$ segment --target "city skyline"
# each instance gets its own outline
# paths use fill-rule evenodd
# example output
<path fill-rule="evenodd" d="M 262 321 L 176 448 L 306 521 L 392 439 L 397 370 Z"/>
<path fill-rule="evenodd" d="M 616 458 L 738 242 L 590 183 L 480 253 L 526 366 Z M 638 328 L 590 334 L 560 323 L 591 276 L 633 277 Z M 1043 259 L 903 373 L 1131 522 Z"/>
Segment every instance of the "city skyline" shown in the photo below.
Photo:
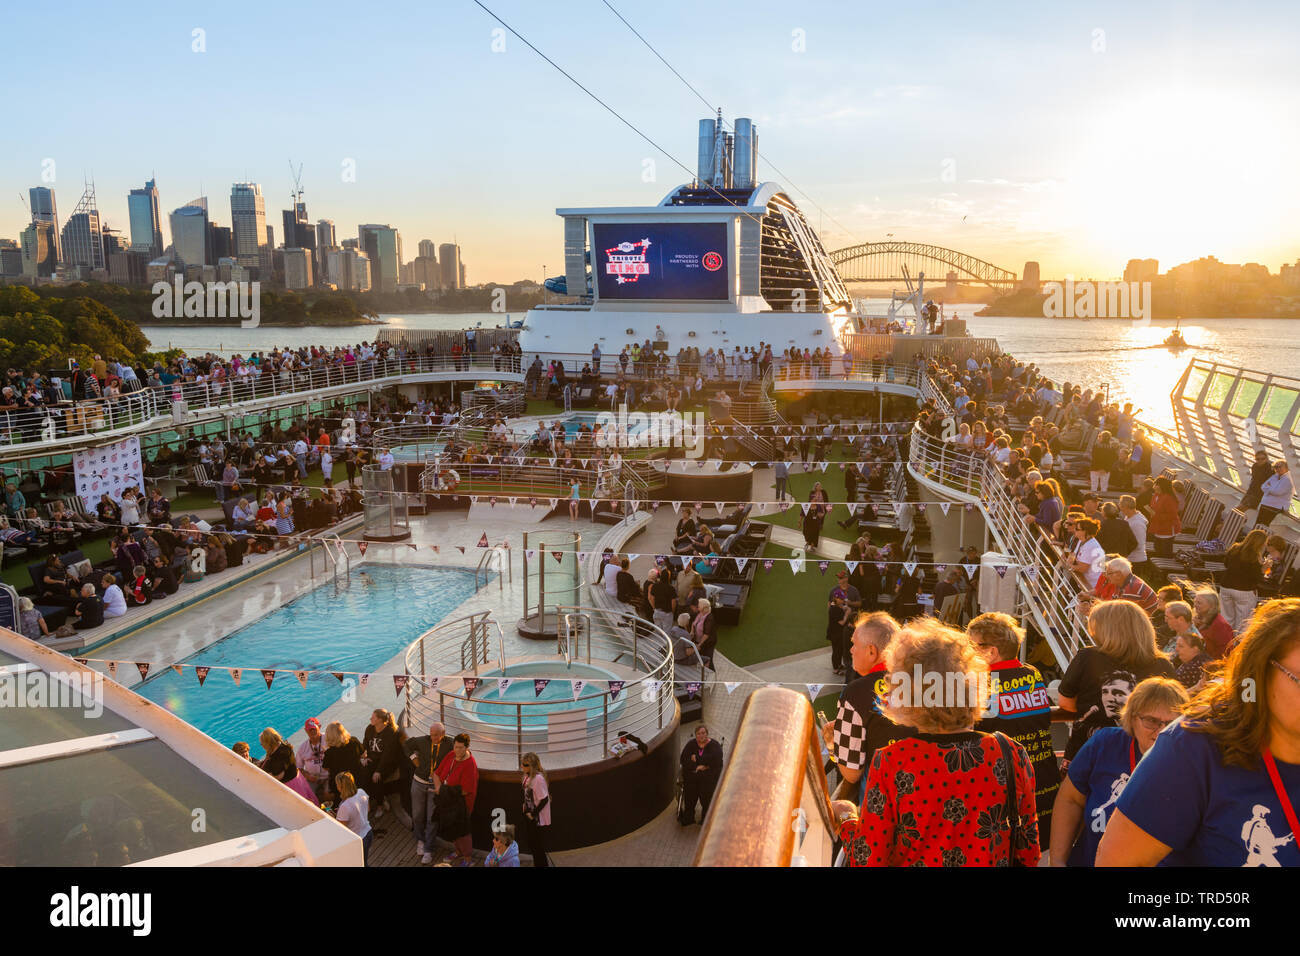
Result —
<path fill-rule="evenodd" d="M 1259 3 L 1225 20 L 1206 4 L 1157 4 L 1140 12 L 1103 2 L 1083 17 L 1026 6 L 990 26 L 974 11 L 939 3 L 873 15 L 870 31 L 858 30 L 837 5 L 813 2 L 793 14 L 772 3 L 725 8 L 729 44 L 674 29 L 691 5 L 615 6 L 728 119 L 750 114 L 762 136 L 759 178 L 781 181 L 831 249 L 890 236 L 956 248 L 1018 272 L 1032 258 L 1047 276 L 1118 276 L 1132 257 L 1174 264 L 1212 255 L 1226 262 L 1262 262 L 1273 272 L 1300 257 L 1294 223 L 1300 192 L 1289 173 L 1298 155 L 1300 79 L 1285 68 L 1298 34 L 1279 4 Z M 195 117 L 190 136 L 142 138 L 111 108 L 123 91 L 80 84 L 73 122 L 32 124 L 0 161 L 10 194 L 50 185 L 70 204 L 84 177 L 95 179 L 102 222 L 129 233 L 128 193 L 156 180 L 166 218 L 188 195 L 217 195 L 238 181 L 261 184 L 267 224 L 293 205 L 291 164 L 303 163 L 302 188 L 313 221 L 388 223 L 408 240 L 456 241 L 480 281 L 558 274 L 562 238 L 557 206 L 654 204 L 689 175 L 594 103 L 474 5 L 398 6 L 388 24 L 362 22 L 342 40 L 327 30 L 340 5 L 322 4 L 318 23 L 236 2 L 222 20 L 152 9 L 147 30 L 120 12 L 74 3 L 56 12 L 13 11 L 0 50 L 14 67 L 19 96 L 61 102 L 76 78 L 38 69 L 38 51 L 17 43 L 26 30 L 84 30 L 124 58 L 156 62 Z M 557 19 L 516 0 L 488 5 L 686 166 L 693 167 L 695 124 L 709 110 L 602 5 Z M 292 116 L 271 106 L 240 113 L 237 136 L 219 116 L 227 98 L 252 95 L 252 81 L 231 68 L 237 62 L 262 62 L 257 89 L 283 75 L 273 39 L 282 25 L 327 61 L 348 51 L 349 84 L 330 104 L 298 103 Z M 17 238 L 31 219 L 17 196 L 0 205 L 0 237 Z M 393 106 L 374 103 L 380 77 L 406 91 Z M 943 32 L 913 35 L 926 10 L 942 16 Z M 234 31 L 241 10 L 255 11 L 262 30 Z M 1249 56 L 1233 41 L 1250 34 Z M 305 81 L 328 79 L 313 65 Z"/>

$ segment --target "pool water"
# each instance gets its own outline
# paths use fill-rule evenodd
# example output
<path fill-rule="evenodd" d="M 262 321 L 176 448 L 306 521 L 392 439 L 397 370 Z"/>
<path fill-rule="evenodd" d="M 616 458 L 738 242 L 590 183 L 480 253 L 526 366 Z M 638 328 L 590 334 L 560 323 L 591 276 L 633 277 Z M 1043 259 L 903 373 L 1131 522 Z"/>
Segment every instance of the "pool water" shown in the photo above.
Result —
<path fill-rule="evenodd" d="M 585 709 L 589 720 L 601 721 L 604 710 L 603 701 L 608 698 L 606 681 L 617 675 L 592 666 L 577 664 L 568 669 L 562 664 L 539 663 L 507 666 L 506 676 L 515 679 L 501 697 L 495 684 L 489 686 L 484 696 L 463 705 L 476 719 L 484 723 L 514 728 L 521 717 L 523 727 L 546 727 L 548 713 Z M 608 712 L 612 720 L 620 712 L 629 692 L 640 693 L 640 685 L 620 693 L 618 698 L 610 701 Z M 590 682 L 581 690 L 579 700 L 574 701 L 569 680 L 580 679 Z M 533 678 L 551 678 L 551 682 L 537 696 Z M 500 671 L 494 670 L 481 676 L 494 678 L 500 676 Z"/>
<path fill-rule="evenodd" d="M 610 413 L 585 412 L 577 412 L 571 414 L 564 419 L 562 423 L 569 439 L 576 435 L 580 427 L 584 424 L 590 429 L 599 424 L 609 427 L 611 423 L 611 417 Z M 613 417 L 612 424 L 617 425 L 626 425 L 628 434 L 636 434 L 645 430 L 650 426 L 643 413 L 636 421 L 620 420 L 617 416 Z"/>
<path fill-rule="evenodd" d="M 366 565 L 352 574 L 350 587 L 339 592 L 328 582 L 178 663 L 245 668 L 238 688 L 228 671 L 212 670 L 201 687 L 191 667 L 178 674 L 168 668 L 135 689 L 143 696 L 161 705 L 226 746 L 240 740 L 248 742 L 255 757 L 262 756 L 257 737 L 265 727 L 273 727 L 287 738 L 301 729 L 307 717 L 318 716 L 340 699 L 342 685 L 329 671 L 365 673 L 384 664 L 475 593 L 474 573 L 468 570 L 431 567 Z M 400 707 L 389 674 L 374 678 L 389 684 L 390 710 Z M 272 688 L 267 689 L 261 668 L 277 669 Z M 309 674 L 304 688 L 295 677 L 294 670 L 321 671 Z M 358 736 L 364 727 L 347 728 Z"/>

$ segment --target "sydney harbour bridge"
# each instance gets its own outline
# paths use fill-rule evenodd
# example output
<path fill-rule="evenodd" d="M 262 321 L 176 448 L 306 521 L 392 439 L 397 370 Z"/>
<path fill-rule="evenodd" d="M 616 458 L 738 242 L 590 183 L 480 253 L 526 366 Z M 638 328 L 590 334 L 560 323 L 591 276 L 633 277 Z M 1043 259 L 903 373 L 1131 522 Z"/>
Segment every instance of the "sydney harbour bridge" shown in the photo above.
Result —
<path fill-rule="evenodd" d="M 923 272 L 931 283 L 949 281 L 965 284 L 981 284 L 996 292 L 1011 292 L 1022 282 L 1016 273 L 971 255 L 932 244 L 889 240 L 859 244 L 828 253 L 845 282 L 905 282 Z M 1037 263 L 1026 263 L 1025 282 L 1037 282 Z"/>

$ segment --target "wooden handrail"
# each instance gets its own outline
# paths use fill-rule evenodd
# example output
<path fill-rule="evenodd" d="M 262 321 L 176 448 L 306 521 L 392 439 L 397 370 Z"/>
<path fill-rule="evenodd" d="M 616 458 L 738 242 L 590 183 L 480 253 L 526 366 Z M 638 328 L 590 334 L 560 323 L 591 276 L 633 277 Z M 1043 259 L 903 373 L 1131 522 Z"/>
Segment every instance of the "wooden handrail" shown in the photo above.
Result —
<path fill-rule="evenodd" d="M 821 764 L 821 747 L 809 701 L 803 694 L 785 688 L 763 687 L 753 692 L 744 705 L 737 737 L 705 821 L 693 866 L 759 867 L 789 866 L 797 849 L 800 826 L 831 828 L 829 794 Z M 813 785 L 817 809 L 816 818 L 798 820 L 805 781 Z"/>

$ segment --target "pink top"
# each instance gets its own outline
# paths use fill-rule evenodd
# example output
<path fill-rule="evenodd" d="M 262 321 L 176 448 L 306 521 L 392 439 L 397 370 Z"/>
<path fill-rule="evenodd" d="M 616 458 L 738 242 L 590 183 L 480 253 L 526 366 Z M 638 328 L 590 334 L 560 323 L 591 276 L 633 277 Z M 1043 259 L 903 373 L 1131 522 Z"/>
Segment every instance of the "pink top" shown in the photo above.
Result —
<path fill-rule="evenodd" d="M 544 777 L 540 774 L 534 774 L 524 785 L 527 791 L 531 783 L 532 806 L 536 806 L 549 796 L 549 791 Z M 541 826 L 549 826 L 551 822 L 551 807 L 549 800 L 537 815 L 537 823 Z M 528 806 L 528 794 L 525 793 L 525 805 Z"/>
<path fill-rule="evenodd" d="M 285 784 L 287 787 L 314 804 L 318 803 L 317 797 L 310 784 L 301 772 L 298 772 L 294 779 Z"/>

